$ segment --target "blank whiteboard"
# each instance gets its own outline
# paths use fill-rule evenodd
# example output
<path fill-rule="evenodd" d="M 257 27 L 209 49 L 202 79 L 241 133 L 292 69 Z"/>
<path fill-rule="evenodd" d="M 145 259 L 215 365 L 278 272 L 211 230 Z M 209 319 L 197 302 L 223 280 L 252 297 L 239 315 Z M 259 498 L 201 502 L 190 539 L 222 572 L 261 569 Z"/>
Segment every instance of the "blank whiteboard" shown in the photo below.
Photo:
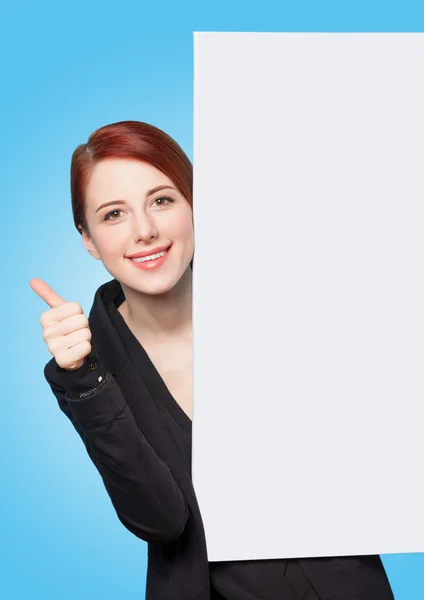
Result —
<path fill-rule="evenodd" d="M 193 481 L 205 528 L 209 561 L 215 561 L 424 551 L 423 419 L 424 365 L 424 34 L 194 33 L 194 212 L 196 243 L 194 270 L 194 360 Z"/>

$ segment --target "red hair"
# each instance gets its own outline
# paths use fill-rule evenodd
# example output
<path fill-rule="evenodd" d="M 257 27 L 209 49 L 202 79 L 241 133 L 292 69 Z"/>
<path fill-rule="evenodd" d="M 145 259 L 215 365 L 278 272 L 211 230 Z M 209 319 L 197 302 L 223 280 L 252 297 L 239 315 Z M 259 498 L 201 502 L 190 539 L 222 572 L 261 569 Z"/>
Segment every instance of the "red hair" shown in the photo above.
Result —
<path fill-rule="evenodd" d="M 95 165 L 103 159 L 112 158 L 127 158 L 139 160 L 149 164 L 161 171 L 170 179 L 192 207 L 192 189 L 193 171 L 191 162 L 179 145 L 166 133 L 154 126 L 139 121 L 123 121 L 104 126 L 90 135 L 87 143 L 79 145 L 75 150 L 72 156 L 71 167 L 71 195 L 74 223 L 80 233 L 82 229 L 86 230 L 85 209 L 85 191 L 90 176 Z"/>

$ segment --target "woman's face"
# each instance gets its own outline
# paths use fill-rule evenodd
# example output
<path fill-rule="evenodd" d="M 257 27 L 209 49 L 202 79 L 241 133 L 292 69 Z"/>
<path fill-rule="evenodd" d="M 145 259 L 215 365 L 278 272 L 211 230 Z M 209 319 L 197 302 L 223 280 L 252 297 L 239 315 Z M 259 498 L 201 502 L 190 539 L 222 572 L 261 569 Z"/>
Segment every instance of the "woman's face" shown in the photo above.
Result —
<path fill-rule="evenodd" d="M 174 287 L 188 268 L 194 252 L 194 233 L 191 207 L 169 178 L 155 167 L 137 160 L 109 158 L 100 162 L 94 167 L 86 189 L 85 213 L 87 229 L 83 234 L 83 243 L 92 256 L 102 261 L 108 272 L 121 283 L 139 292 L 151 295 L 163 294 Z"/>

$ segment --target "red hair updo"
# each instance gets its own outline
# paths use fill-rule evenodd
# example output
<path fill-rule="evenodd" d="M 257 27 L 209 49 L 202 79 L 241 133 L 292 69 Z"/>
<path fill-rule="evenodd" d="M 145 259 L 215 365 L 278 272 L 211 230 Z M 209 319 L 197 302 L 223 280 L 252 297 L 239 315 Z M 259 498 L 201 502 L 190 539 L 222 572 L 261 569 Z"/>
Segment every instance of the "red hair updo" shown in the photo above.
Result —
<path fill-rule="evenodd" d="M 80 233 L 82 229 L 86 230 L 85 211 L 85 192 L 88 181 L 93 169 L 98 162 L 108 158 L 126 158 L 139 160 L 149 164 L 161 171 L 170 179 L 192 208 L 192 191 L 193 171 L 191 162 L 179 145 L 168 135 L 158 128 L 143 122 L 133 121 L 123 121 L 104 126 L 92 133 L 86 143 L 78 146 L 73 153 L 71 164 L 71 195 L 73 216 L 75 225 Z"/>

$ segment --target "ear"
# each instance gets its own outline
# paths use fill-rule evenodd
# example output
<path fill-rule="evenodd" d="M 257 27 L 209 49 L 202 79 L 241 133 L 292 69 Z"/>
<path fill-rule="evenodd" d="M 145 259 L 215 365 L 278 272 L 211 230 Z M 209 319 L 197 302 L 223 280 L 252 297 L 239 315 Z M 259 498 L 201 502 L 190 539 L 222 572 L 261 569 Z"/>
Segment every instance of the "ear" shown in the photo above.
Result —
<path fill-rule="evenodd" d="M 81 229 L 81 232 L 83 244 L 86 249 L 95 259 L 100 260 L 101 260 L 99 254 L 93 241 L 89 234 L 83 229 Z"/>

